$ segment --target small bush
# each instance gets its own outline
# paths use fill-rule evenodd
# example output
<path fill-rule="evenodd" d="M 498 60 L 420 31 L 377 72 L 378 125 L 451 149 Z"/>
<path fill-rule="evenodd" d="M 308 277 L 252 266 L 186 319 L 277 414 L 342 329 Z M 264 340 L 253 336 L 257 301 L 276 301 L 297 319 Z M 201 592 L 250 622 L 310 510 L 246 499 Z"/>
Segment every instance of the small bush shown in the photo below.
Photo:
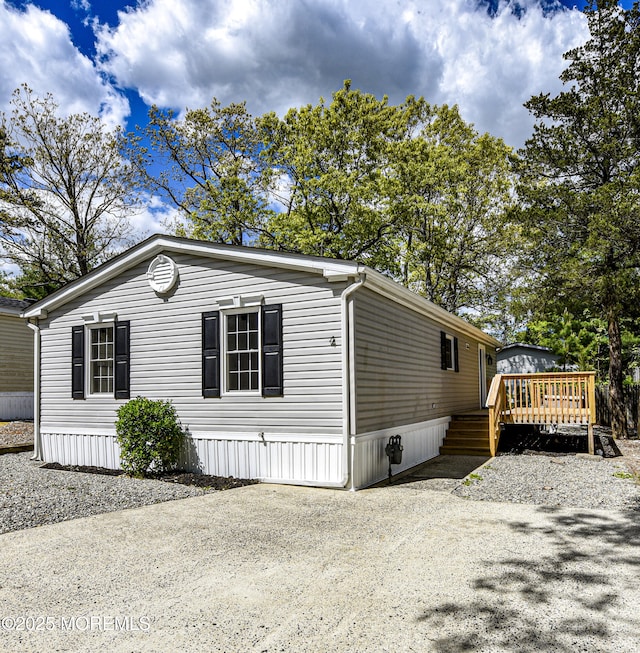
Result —
<path fill-rule="evenodd" d="M 138 397 L 129 401 L 118 409 L 116 427 L 117 440 L 121 449 L 121 461 L 123 469 L 129 474 L 136 476 L 145 476 L 151 470 L 159 472 L 171 469 L 177 464 L 184 435 L 174 407 L 170 401 L 152 400 L 142 397 Z"/>

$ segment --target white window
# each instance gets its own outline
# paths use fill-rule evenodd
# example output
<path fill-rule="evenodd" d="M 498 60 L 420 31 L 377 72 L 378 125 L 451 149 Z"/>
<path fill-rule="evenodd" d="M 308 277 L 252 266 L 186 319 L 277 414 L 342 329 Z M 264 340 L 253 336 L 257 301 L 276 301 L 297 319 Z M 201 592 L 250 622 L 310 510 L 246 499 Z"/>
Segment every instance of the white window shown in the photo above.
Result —
<path fill-rule="evenodd" d="M 89 384 L 90 394 L 113 394 L 114 374 L 114 331 L 113 326 L 98 326 L 89 328 Z"/>
<path fill-rule="evenodd" d="M 260 338 L 259 319 L 260 315 L 258 310 L 224 313 L 224 340 L 225 350 L 223 359 L 225 371 L 225 392 L 260 392 Z"/>

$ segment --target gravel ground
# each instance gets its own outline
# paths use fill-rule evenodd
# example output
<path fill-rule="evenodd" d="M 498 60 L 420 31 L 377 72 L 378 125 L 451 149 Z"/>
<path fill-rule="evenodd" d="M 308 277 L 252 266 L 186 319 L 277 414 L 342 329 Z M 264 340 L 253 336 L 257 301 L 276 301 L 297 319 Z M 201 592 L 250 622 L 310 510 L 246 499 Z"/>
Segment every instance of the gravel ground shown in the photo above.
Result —
<path fill-rule="evenodd" d="M 601 460 L 554 454 L 500 455 L 470 476 L 438 486 L 426 480 L 353 493 L 300 487 L 256 485 L 229 492 L 214 492 L 157 481 L 44 469 L 26 453 L 0 455 L 0 528 L 6 531 L 0 538 L 0 652 L 71 651 L 75 653 L 179 651 L 339 653 L 343 651 L 423 651 L 430 653 L 532 653 L 547 652 L 629 653 L 638 650 L 640 588 L 637 581 L 640 562 L 640 487 L 629 477 L 633 461 L 640 462 L 640 442 L 619 443 L 623 456 Z M 25 529 L 58 521 L 47 528 Z"/>
<path fill-rule="evenodd" d="M 114 476 L 53 470 L 41 468 L 42 462 L 31 461 L 32 452 L 0 455 L 0 533 L 4 533 L 67 520 L 173 500 L 202 495 L 212 490 L 170 483 L 158 480 L 135 479 L 124 476 Z"/>
<path fill-rule="evenodd" d="M 431 482 L 425 484 L 432 489 L 448 491 L 462 498 L 478 501 L 541 505 L 574 508 L 596 508 L 610 510 L 640 510 L 640 440 L 617 441 L 616 450 L 607 438 L 608 430 L 598 427 L 596 447 L 612 457 L 584 457 L 574 454 L 525 451 L 501 454 L 462 480 L 445 479 L 438 485 Z M 67 520 L 195 496 L 215 491 L 213 487 L 198 487 L 163 481 L 45 469 L 27 453 L 0 455 L 0 533 L 4 533 Z M 0 426 L 0 446 L 27 442 L 33 435 L 33 425 L 29 422 L 13 422 Z M 579 450 L 583 438 L 574 438 Z M 540 438 L 534 438 L 528 444 L 540 444 Z M 570 429 L 563 435 L 575 436 Z"/>
<path fill-rule="evenodd" d="M 594 508 L 612 510 L 640 510 L 640 486 L 633 478 L 623 458 L 583 458 L 578 455 L 504 454 L 498 456 L 468 476 L 453 492 L 458 496 L 475 500 L 580 508 Z"/>

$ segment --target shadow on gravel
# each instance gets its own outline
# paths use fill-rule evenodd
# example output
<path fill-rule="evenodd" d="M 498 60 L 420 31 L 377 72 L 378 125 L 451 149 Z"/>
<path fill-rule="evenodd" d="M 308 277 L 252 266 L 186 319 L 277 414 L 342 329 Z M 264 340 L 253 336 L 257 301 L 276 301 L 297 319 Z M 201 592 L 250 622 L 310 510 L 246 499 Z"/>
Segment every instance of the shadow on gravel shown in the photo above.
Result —
<path fill-rule="evenodd" d="M 486 571 L 471 581 L 478 597 L 468 604 L 444 603 L 424 613 L 420 619 L 436 632 L 448 631 L 456 634 L 432 641 L 435 651 L 442 653 L 494 650 L 530 653 L 541 651 L 572 653 L 577 650 L 612 651 L 611 637 L 620 636 L 630 644 L 635 641 L 640 630 L 640 613 L 635 605 L 623 599 L 624 587 L 636 587 L 635 581 L 640 573 L 640 514 L 631 511 L 610 516 L 586 512 L 564 513 L 559 509 L 545 506 L 538 509 L 548 517 L 548 525 L 543 527 L 525 522 L 511 524 L 513 530 L 530 539 L 531 535 L 549 540 L 553 550 L 552 554 L 541 556 L 526 552 L 486 563 Z M 526 602 L 528 610 L 522 611 L 516 606 Z"/>
<path fill-rule="evenodd" d="M 374 488 L 392 485 L 402 485 L 420 481 L 439 479 L 461 480 L 476 469 L 486 463 L 490 458 L 486 456 L 440 455 L 417 466 L 386 479 L 372 486 Z"/>
<path fill-rule="evenodd" d="M 524 453 L 563 454 L 587 453 L 588 449 L 586 427 L 560 427 L 556 433 L 548 433 L 540 430 L 530 425 L 508 425 L 501 435 L 498 449 L 499 453 L 519 454 Z M 614 439 L 610 434 L 610 429 L 595 426 L 594 433 L 594 440 L 595 450 L 606 458 L 618 457 L 622 455 Z"/>

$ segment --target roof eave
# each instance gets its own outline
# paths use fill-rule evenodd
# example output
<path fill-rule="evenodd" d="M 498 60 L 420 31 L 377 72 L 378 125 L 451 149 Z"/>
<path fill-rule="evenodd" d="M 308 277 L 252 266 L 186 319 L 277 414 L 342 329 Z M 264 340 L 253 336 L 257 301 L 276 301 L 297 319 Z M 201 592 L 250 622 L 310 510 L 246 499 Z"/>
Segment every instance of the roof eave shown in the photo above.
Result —
<path fill-rule="evenodd" d="M 455 331 L 466 335 L 479 341 L 497 348 L 502 345 L 498 340 L 461 318 L 452 314 L 425 298 L 415 293 L 371 268 L 367 268 L 367 279 L 365 286 L 402 304 L 432 319 L 439 324 L 446 326 Z"/>

